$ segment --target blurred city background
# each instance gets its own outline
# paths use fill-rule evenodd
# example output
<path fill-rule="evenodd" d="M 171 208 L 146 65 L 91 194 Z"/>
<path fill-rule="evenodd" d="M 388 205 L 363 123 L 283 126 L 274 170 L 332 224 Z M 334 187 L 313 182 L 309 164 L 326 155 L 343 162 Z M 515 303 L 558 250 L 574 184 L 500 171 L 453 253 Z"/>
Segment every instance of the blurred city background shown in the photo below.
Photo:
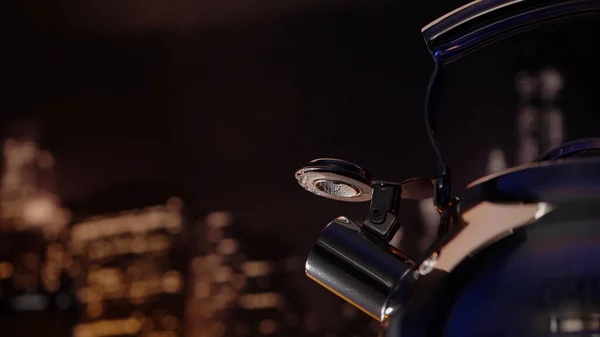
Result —
<path fill-rule="evenodd" d="M 130 336 L 159 337 L 308 336 L 336 337 L 375 336 L 378 324 L 304 276 L 304 260 L 322 227 L 341 214 L 361 221 L 369 206 L 322 199 L 305 192 L 294 180 L 294 171 L 316 157 L 334 157 L 353 161 L 385 181 L 431 174 L 433 155 L 424 132 L 422 108 L 427 81 L 433 65 L 419 31 L 422 26 L 467 1 L 307 0 L 266 1 L 202 0 L 69 0 L 54 2 L 27 0 L 6 4 L 8 28 L 4 30 L 2 56 L 3 98 L 1 102 L 2 172 L 0 190 L 0 327 L 2 336 L 87 337 Z M 438 132 L 453 171 L 457 188 L 490 172 L 532 161 L 537 155 L 570 139 L 600 135 L 597 90 L 600 67 L 595 66 L 596 48 L 587 45 L 597 37 L 600 21 L 584 17 L 506 39 L 450 65 Z M 426 246 L 437 221 L 430 202 L 404 202 L 401 217 L 404 227 L 393 242 L 411 255 L 418 255 Z"/>

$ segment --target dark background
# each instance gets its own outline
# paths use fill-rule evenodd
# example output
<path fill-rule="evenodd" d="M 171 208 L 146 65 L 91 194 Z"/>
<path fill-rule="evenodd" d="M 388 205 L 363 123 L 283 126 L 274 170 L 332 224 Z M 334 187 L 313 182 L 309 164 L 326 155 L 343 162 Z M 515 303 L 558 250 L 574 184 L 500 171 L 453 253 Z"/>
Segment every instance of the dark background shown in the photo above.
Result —
<path fill-rule="evenodd" d="M 214 210 L 229 210 L 248 232 L 281 240 L 293 254 L 305 257 L 326 222 L 341 214 L 361 218 L 367 206 L 320 199 L 302 190 L 295 182 L 293 172 L 315 157 L 345 158 L 367 168 L 373 176 L 393 181 L 430 174 L 433 157 L 423 126 L 422 110 L 425 88 L 433 65 L 419 31 L 421 27 L 465 1 L 240 1 L 236 0 L 206 1 L 100 1 L 90 0 L 47 2 L 28 0 L 9 4 L 0 60 L 3 84 L 0 123 L 4 137 L 34 135 L 41 147 L 55 154 L 57 180 L 54 192 L 68 205 L 81 203 L 106 190 L 121 188 L 129 191 L 123 198 L 144 198 L 147 190 L 165 189 L 181 196 L 194 214 L 201 215 Z M 496 146 L 506 151 L 510 165 L 515 165 L 516 72 L 553 66 L 564 75 L 565 87 L 558 102 L 566 118 L 567 140 L 599 135 L 597 46 L 592 45 L 600 30 L 597 18 L 584 18 L 564 22 L 506 39 L 450 65 L 440 122 L 440 138 L 455 173 L 458 188 L 485 174 L 488 151 Z M 305 295 L 312 311 L 322 314 L 324 324 L 338 314 L 338 299 L 299 273 L 290 286 Z M 416 205 L 408 203 L 404 216 L 408 228 L 419 221 Z"/>

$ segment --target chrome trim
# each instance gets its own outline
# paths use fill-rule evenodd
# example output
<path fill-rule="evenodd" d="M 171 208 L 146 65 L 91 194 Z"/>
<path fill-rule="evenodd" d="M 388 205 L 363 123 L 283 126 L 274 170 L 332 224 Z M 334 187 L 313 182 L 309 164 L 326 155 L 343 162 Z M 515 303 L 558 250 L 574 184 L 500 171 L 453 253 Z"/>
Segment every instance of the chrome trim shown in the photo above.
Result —
<path fill-rule="evenodd" d="M 515 0 L 511 1 L 501 0 L 489 0 L 487 1 L 474 1 L 451 12 L 433 21 L 422 29 L 422 34 L 431 53 L 436 55 L 443 63 L 447 64 L 480 48 L 485 45 L 525 30 L 549 23 L 555 20 L 578 15 L 600 12 L 600 0 Z"/>
<path fill-rule="evenodd" d="M 308 256 L 305 267 L 306 273 L 310 278 L 380 322 L 386 315 L 386 309 L 391 306 L 395 307 L 405 299 L 411 291 L 415 280 L 413 275 L 414 263 L 408 258 L 391 246 L 373 239 L 363 232 L 358 224 L 346 218 L 340 217 L 329 224 L 322 232 L 320 237 Z"/>

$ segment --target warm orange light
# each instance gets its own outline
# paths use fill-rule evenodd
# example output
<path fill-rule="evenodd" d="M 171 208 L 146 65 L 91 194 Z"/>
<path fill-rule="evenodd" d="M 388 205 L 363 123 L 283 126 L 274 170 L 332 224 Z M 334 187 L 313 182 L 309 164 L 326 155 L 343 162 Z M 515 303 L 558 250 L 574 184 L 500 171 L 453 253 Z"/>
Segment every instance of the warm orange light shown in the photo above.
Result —
<path fill-rule="evenodd" d="M 266 319 L 266 320 L 261 321 L 259 325 L 259 329 L 260 333 L 264 335 L 268 335 L 274 333 L 276 330 L 276 325 L 274 321 L 270 319 Z"/>
<path fill-rule="evenodd" d="M 210 284 L 206 282 L 199 282 L 195 284 L 194 289 L 194 297 L 201 298 L 206 298 L 210 296 L 211 290 Z"/>
<path fill-rule="evenodd" d="M 11 277 L 13 273 L 13 268 L 11 263 L 5 262 L 0 262 L 0 279 L 7 279 Z"/>
<path fill-rule="evenodd" d="M 233 272 L 231 268 L 227 266 L 221 266 L 214 271 L 213 276 L 213 280 L 218 283 L 223 283 L 229 281 L 233 276 Z"/>
<path fill-rule="evenodd" d="M 94 217 L 77 224 L 71 229 L 71 240 L 76 242 L 79 241 L 91 241 L 106 237 L 129 234 L 134 236 L 162 229 L 171 231 L 175 228 L 181 228 L 182 224 L 182 220 L 180 214 L 164 206 L 155 206 L 142 210 L 138 210 L 123 212 L 117 215 Z"/>
<path fill-rule="evenodd" d="M 245 294 L 240 297 L 239 302 L 242 307 L 249 310 L 254 309 L 274 308 L 279 306 L 283 301 L 282 296 L 278 294 L 270 292 L 265 293 Z"/>
<path fill-rule="evenodd" d="M 217 250 L 220 254 L 225 255 L 230 255 L 236 252 L 238 247 L 238 244 L 236 240 L 227 238 L 229 239 L 224 239 L 220 241 L 217 247 Z"/>
<path fill-rule="evenodd" d="M 162 281 L 162 285 L 165 292 L 170 293 L 176 293 L 180 291 L 182 287 L 182 279 L 181 275 L 178 271 L 172 270 L 173 271 L 168 271 L 163 277 Z"/>
<path fill-rule="evenodd" d="M 242 264 L 241 268 L 248 277 L 256 277 L 260 276 L 267 275 L 271 272 L 272 268 L 272 263 L 269 261 L 249 261 Z"/>
<path fill-rule="evenodd" d="M 212 212 L 206 216 L 204 221 L 208 227 L 219 228 L 230 226 L 232 222 L 232 217 L 231 213 L 227 212 Z"/>
<path fill-rule="evenodd" d="M 141 327 L 141 322 L 137 319 L 133 317 L 122 319 L 102 320 L 89 323 L 79 324 L 74 327 L 73 332 L 74 337 L 103 337 L 123 335 L 134 335 L 138 333 Z"/>
<path fill-rule="evenodd" d="M 161 323 L 164 328 L 168 330 L 173 330 L 177 328 L 178 324 L 178 319 L 172 315 L 166 315 L 161 319 Z"/>

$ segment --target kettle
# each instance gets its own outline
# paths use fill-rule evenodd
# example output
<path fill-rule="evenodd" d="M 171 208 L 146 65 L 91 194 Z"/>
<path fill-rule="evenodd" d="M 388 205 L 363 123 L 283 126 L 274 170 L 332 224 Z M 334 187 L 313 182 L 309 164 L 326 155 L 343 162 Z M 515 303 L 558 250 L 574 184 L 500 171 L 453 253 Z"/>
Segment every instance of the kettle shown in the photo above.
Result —
<path fill-rule="evenodd" d="M 443 70 L 448 64 L 494 41 L 559 19 L 600 12 L 600 0 L 541 0 L 489 0 L 472 2 L 437 19 L 422 29 L 422 34 L 435 64 L 426 95 L 425 121 L 429 139 L 437 157 L 431 176 L 395 182 L 374 179 L 360 166 L 340 159 L 324 158 L 315 160 L 296 172 L 295 178 L 304 189 L 322 197 L 351 202 L 370 202 L 369 212 L 362 222 L 339 216 L 327 225 L 307 257 L 305 268 L 308 277 L 358 308 L 381 323 L 380 337 L 455 336 L 600 336 L 600 138 L 582 139 L 567 143 L 550 151 L 532 163 L 508 169 L 473 181 L 458 197 L 453 194 L 450 168 L 444 159 L 435 135 L 436 114 L 442 90 Z M 399 204 L 402 199 L 422 200 L 431 197 L 440 217 L 436 238 L 422 256 L 408 256 L 389 243 L 401 225 L 398 219 Z"/>

